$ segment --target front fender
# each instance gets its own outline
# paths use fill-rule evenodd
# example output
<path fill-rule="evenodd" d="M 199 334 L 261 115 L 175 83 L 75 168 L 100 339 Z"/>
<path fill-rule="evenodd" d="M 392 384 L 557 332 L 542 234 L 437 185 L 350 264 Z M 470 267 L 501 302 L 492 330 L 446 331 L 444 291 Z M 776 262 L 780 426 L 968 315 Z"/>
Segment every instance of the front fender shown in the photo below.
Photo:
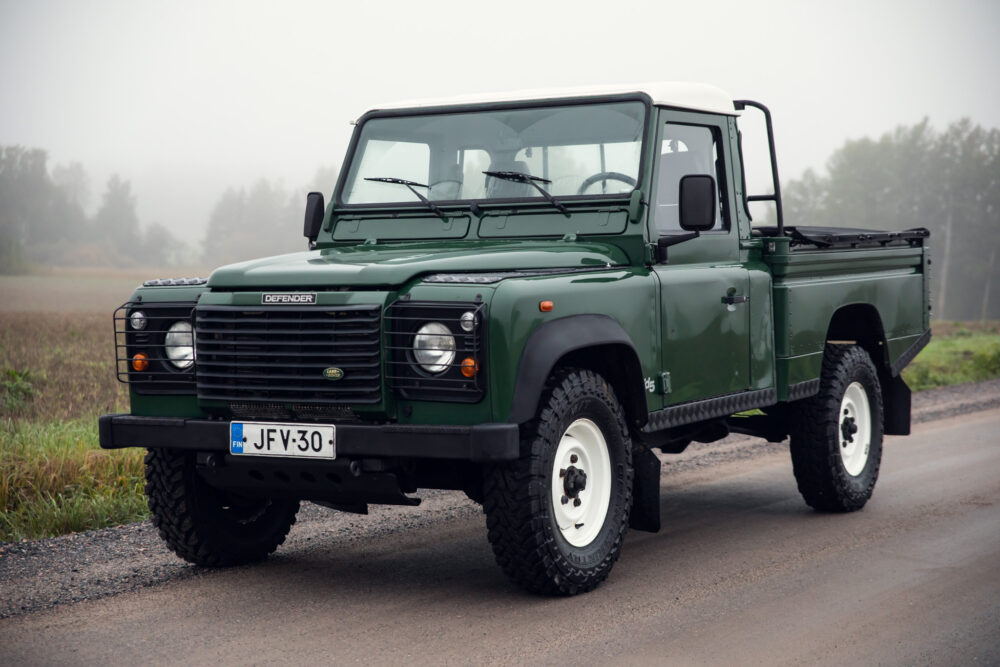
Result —
<path fill-rule="evenodd" d="M 615 355 L 620 367 L 618 392 L 627 416 L 635 423 L 644 423 L 647 418 L 642 370 L 636 349 L 629 335 L 616 320 L 605 315 L 581 314 L 561 318 L 543 323 L 532 332 L 522 352 L 508 422 L 521 424 L 534 416 L 547 380 L 560 360 L 574 353 L 590 349 L 612 347 L 620 353 Z M 605 378 L 613 382 L 617 378 Z"/>

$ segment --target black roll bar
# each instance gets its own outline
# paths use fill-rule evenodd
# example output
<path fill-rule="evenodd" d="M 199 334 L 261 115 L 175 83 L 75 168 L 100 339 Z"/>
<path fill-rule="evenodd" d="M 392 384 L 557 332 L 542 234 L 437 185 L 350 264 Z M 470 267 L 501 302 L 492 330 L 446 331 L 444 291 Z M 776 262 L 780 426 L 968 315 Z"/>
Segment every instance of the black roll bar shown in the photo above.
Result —
<path fill-rule="evenodd" d="M 748 107 L 756 108 L 762 112 L 765 119 L 774 191 L 774 195 L 759 195 L 747 196 L 747 202 L 760 201 L 772 201 L 776 204 L 777 227 L 777 236 L 784 236 L 783 211 L 779 180 L 771 114 L 768 108 L 763 104 L 749 100 L 734 100 L 734 106 L 736 110 L 741 111 Z M 743 168 L 747 168 L 744 163 Z"/>

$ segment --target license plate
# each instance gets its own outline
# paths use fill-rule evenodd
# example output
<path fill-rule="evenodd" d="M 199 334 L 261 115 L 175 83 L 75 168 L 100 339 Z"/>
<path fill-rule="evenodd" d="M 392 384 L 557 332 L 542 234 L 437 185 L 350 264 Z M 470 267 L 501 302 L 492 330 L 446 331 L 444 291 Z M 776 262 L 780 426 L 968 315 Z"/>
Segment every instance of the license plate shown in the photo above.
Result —
<path fill-rule="evenodd" d="M 335 425 L 311 425 L 288 423 L 230 422 L 230 453 L 234 455 L 280 457 L 336 459 Z"/>

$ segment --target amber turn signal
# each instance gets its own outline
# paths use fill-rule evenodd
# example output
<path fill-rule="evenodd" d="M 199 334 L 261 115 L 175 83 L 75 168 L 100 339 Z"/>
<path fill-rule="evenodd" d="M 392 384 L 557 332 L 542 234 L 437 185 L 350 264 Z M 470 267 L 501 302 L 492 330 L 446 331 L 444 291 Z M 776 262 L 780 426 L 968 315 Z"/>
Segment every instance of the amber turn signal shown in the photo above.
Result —
<path fill-rule="evenodd" d="M 461 364 L 461 371 L 464 376 L 470 378 L 474 377 L 478 370 L 478 364 L 475 359 L 470 357 L 463 360 Z"/>
<path fill-rule="evenodd" d="M 554 308 L 554 302 L 549 300 L 544 300 L 539 303 L 539 310 L 542 312 L 551 312 Z"/>
<path fill-rule="evenodd" d="M 149 367 L 149 363 L 148 356 L 143 353 L 137 353 L 132 359 L 131 364 L 134 371 L 146 371 Z"/>

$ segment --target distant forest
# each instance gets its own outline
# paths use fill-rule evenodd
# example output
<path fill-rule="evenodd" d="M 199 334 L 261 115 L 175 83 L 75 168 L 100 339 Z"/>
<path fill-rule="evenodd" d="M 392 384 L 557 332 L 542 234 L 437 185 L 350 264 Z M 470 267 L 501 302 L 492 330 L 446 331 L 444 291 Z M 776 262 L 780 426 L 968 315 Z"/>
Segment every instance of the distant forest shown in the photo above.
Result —
<path fill-rule="evenodd" d="M 828 159 L 824 175 L 808 170 L 799 178 L 782 184 L 786 224 L 898 230 L 923 226 L 932 230 L 932 300 L 935 316 L 944 319 L 1000 319 L 1000 129 L 986 129 L 962 119 L 937 132 L 926 120 L 915 125 L 900 127 L 876 139 L 849 140 Z M 182 264 L 216 265 L 305 248 L 299 232 L 306 191 L 318 190 L 329 196 L 338 172 L 333 166 L 319 169 L 309 187 L 289 191 L 280 183 L 261 179 L 248 187 L 228 189 L 220 195 L 208 218 L 205 237 L 199 247 L 183 243 L 162 223 L 140 224 L 129 182 L 115 175 L 108 181 L 96 212 L 88 217 L 89 181 L 82 164 L 48 166 L 44 150 L 0 145 L 0 273 L 29 273 L 34 265 L 83 266 L 168 266 Z"/>

